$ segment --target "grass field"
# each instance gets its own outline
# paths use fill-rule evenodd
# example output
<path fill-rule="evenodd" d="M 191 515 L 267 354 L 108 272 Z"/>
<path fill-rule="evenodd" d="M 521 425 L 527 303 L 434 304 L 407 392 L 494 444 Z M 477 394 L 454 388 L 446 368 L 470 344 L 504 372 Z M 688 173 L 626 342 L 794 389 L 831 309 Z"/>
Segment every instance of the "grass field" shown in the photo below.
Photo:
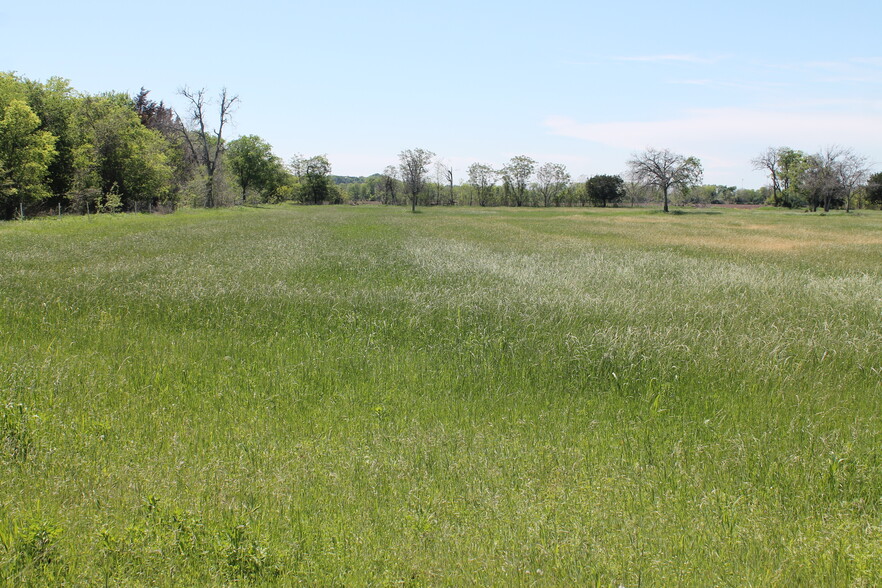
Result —
<path fill-rule="evenodd" d="M 0 224 L 0 576 L 10 585 L 216 585 L 240 583 L 334 585 L 733 585 L 874 586 L 882 580 L 882 213 L 814 215 L 777 211 L 701 210 L 674 214 L 622 209 L 426 209 L 415 215 L 398 207 L 287 207 L 182 212 L 167 216 L 91 216 Z"/>

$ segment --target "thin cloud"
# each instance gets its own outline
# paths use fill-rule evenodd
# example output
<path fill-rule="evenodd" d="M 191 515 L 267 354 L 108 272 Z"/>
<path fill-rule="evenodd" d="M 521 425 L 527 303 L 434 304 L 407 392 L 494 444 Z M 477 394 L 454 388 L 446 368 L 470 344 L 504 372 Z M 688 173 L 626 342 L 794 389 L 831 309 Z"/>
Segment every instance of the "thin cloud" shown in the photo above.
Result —
<path fill-rule="evenodd" d="M 708 79 L 686 79 L 682 80 L 672 80 L 667 83 L 678 85 L 682 85 L 705 86 L 717 86 L 722 84 L 714 80 Z"/>
<path fill-rule="evenodd" d="M 837 61 L 815 61 L 780 63 L 761 63 L 756 65 L 767 70 L 791 72 L 797 74 L 812 76 L 811 81 L 818 83 L 882 83 L 882 58 L 869 57 L 871 58 L 853 58 Z"/>
<path fill-rule="evenodd" d="M 878 111 L 877 114 L 882 114 L 882 99 L 844 98 L 823 98 L 821 99 L 805 100 L 791 106 L 791 108 L 796 108 L 804 110 L 823 108 L 828 108 L 849 109 L 853 112 L 857 111 L 864 112 Z"/>
<path fill-rule="evenodd" d="M 729 108 L 693 110 L 679 118 L 651 121 L 625 121 L 582 123 L 566 117 L 552 116 L 545 119 L 545 125 L 552 134 L 580 139 L 619 148 L 639 150 L 651 145 L 696 149 L 711 146 L 725 150 L 726 146 L 733 143 L 788 144 L 811 150 L 820 145 L 836 143 L 876 149 L 873 138 L 882 135 L 882 114 L 865 112 L 860 114 L 821 111 L 809 112 Z"/>
<path fill-rule="evenodd" d="M 882 58 L 874 57 L 868 58 L 852 58 L 845 60 L 836 61 L 828 60 L 812 61 L 803 63 L 804 67 L 811 68 L 833 70 L 840 70 L 844 68 L 856 68 L 856 67 L 877 69 L 882 67 Z"/>
<path fill-rule="evenodd" d="M 882 76 L 877 75 L 873 76 L 849 76 L 827 77 L 818 78 L 817 81 L 821 83 L 838 84 L 846 83 L 857 84 L 877 84 L 882 83 Z"/>
<path fill-rule="evenodd" d="M 831 61 L 811 61 L 803 64 L 806 67 L 812 69 L 837 70 L 851 66 L 851 62 Z"/>
<path fill-rule="evenodd" d="M 877 84 L 882 83 L 882 68 L 879 67 L 882 63 L 853 59 L 846 62 L 822 62 L 810 64 L 818 73 L 817 81 L 821 83 L 838 84 L 848 83 L 853 84 Z"/>
<path fill-rule="evenodd" d="M 852 60 L 855 63 L 866 65 L 870 65 L 878 67 L 882 67 L 882 57 L 866 57 L 864 58 L 856 58 Z"/>
<path fill-rule="evenodd" d="M 715 63 L 718 59 L 705 58 L 690 54 L 663 54 L 659 55 L 629 56 L 621 56 L 613 58 L 618 61 L 657 63 L 664 62 L 674 62 L 700 64 L 710 64 Z"/>
<path fill-rule="evenodd" d="M 705 182 L 731 185 L 749 185 L 766 181 L 761 173 L 752 170 L 748 162 L 762 150 L 770 146 L 786 145 L 809 152 L 834 144 L 846 145 L 869 157 L 870 161 L 882 161 L 882 153 L 875 138 L 882 135 L 882 112 L 866 108 L 847 112 L 819 110 L 788 111 L 781 109 L 718 108 L 688 111 L 680 117 L 651 121 L 580 122 L 568 117 L 552 116 L 545 119 L 544 123 L 550 134 L 584 140 L 586 152 L 595 153 L 599 160 L 609 154 L 609 159 L 640 151 L 648 147 L 665 148 L 700 157 L 705 169 Z"/>
<path fill-rule="evenodd" d="M 595 66 L 600 64 L 603 62 L 600 60 L 578 60 L 575 59 L 571 60 L 564 60 L 560 63 L 565 66 L 577 66 L 581 67 L 588 66 Z"/>
<path fill-rule="evenodd" d="M 714 79 L 675 79 L 667 82 L 672 85 L 684 85 L 704 87 L 729 88 L 749 90 L 763 90 L 784 88 L 790 85 L 783 82 L 751 82 L 729 81 Z"/>

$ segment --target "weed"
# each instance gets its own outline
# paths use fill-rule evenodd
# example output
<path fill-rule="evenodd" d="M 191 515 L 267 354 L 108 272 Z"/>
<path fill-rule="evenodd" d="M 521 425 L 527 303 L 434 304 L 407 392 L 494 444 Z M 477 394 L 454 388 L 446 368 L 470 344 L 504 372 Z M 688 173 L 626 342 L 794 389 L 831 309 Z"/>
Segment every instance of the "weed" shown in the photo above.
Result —
<path fill-rule="evenodd" d="M 61 552 L 58 546 L 58 540 L 63 532 L 61 527 L 44 518 L 33 518 L 21 524 L 10 522 L 0 528 L 0 547 L 3 551 L 0 558 L 0 578 L 22 578 L 32 574 L 47 579 L 57 577 L 58 571 L 64 572 L 63 566 L 59 566 Z"/>
<path fill-rule="evenodd" d="M 18 549 L 22 557 L 30 564 L 40 566 L 51 564 L 57 557 L 56 541 L 62 533 L 62 529 L 46 521 L 41 521 L 32 522 L 19 532 L 17 541 Z"/>
<path fill-rule="evenodd" d="M 220 551 L 231 575 L 235 577 L 255 578 L 260 577 L 270 577 L 278 574 L 279 570 L 275 559 L 266 545 L 253 535 L 247 523 L 237 523 L 227 528 L 224 532 L 224 537 L 220 544 Z"/>
<path fill-rule="evenodd" d="M 35 445 L 34 437 L 32 433 L 32 423 L 35 419 L 22 403 L 8 403 L 0 406 L 0 439 L 2 439 L 2 453 L 9 459 L 20 462 L 26 461 L 33 452 Z"/>

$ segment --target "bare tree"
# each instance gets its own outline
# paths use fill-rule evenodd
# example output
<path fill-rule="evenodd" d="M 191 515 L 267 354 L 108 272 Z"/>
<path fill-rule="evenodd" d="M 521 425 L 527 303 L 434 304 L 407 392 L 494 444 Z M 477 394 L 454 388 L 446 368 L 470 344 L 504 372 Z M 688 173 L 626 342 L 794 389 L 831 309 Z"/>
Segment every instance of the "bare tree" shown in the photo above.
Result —
<path fill-rule="evenodd" d="M 436 155 L 432 152 L 421 148 L 403 150 L 399 155 L 400 165 L 400 169 L 405 187 L 411 198 L 412 210 L 415 213 L 418 196 L 425 184 L 425 177 L 432 158 Z"/>
<path fill-rule="evenodd" d="M 869 175 L 869 167 L 866 157 L 859 155 L 849 148 L 839 149 L 839 156 L 836 161 L 835 169 L 842 191 L 845 200 L 846 208 L 846 212 L 850 212 L 851 208 L 852 197 L 861 184 L 865 182 Z"/>
<path fill-rule="evenodd" d="M 455 205 L 454 192 L 454 175 L 452 166 L 443 161 L 437 160 L 434 165 L 435 171 L 435 204 L 443 204 L 442 194 L 442 186 L 446 183 L 448 190 L 447 205 Z"/>
<path fill-rule="evenodd" d="M 489 165 L 477 163 L 473 163 L 468 169 L 469 182 L 475 189 L 477 196 L 479 206 L 486 206 L 489 202 L 490 196 L 497 179 L 497 172 Z"/>
<path fill-rule="evenodd" d="M 538 168 L 536 175 L 537 180 L 536 185 L 543 198 L 544 206 L 548 207 L 552 201 L 559 205 L 558 197 L 567 189 L 571 178 L 567 171 L 565 164 L 547 163 Z"/>
<path fill-rule="evenodd" d="M 669 212 L 669 193 L 672 188 L 687 190 L 691 187 L 701 182 L 703 171 L 699 160 L 694 157 L 688 157 L 674 153 L 667 149 L 661 150 L 650 148 L 641 153 L 633 155 L 628 162 L 632 179 L 642 184 L 659 188 L 663 192 L 664 212 Z"/>
<path fill-rule="evenodd" d="M 295 153 L 290 159 L 287 168 L 293 175 L 299 179 L 304 175 L 306 162 L 307 158 L 303 154 Z"/>
<path fill-rule="evenodd" d="M 798 179 L 798 189 L 806 199 L 809 210 L 814 212 L 823 204 L 828 211 L 837 190 L 835 176 L 832 167 L 822 154 L 815 154 L 807 157 L 804 166 Z"/>
<path fill-rule="evenodd" d="M 383 194 L 384 204 L 394 204 L 397 202 L 396 193 L 398 185 L 398 169 L 394 166 L 390 165 L 385 168 L 381 177 L 381 190 Z"/>
<path fill-rule="evenodd" d="M 781 148 L 770 147 L 751 161 L 754 170 L 768 171 L 773 195 L 773 206 L 780 206 L 781 202 L 782 184 L 783 180 L 779 164 Z"/>
<path fill-rule="evenodd" d="M 810 209 L 815 212 L 819 206 L 823 206 L 824 212 L 828 212 L 834 205 L 845 204 L 846 211 L 850 211 L 851 198 L 858 186 L 863 183 L 869 172 L 866 158 L 858 155 L 851 149 L 838 146 L 831 146 L 807 158 L 807 163 L 799 179 L 800 188 L 807 197 Z"/>
<path fill-rule="evenodd" d="M 501 171 L 501 173 L 506 191 L 513 195 L 516 206 L 521 207 L 524 203 L 524 197 L 529 180 L 532 175 L 536 161 L 527 156 L 522 155 L 513 157 L 505 167 Z"/>
<path fill-rule="evenodd" d="M 220 96 L 219 113 L 219 125 L 214 129 L 208 130 L 208 117 L 205 88 L 193 91 L 185 87 L 178 92 L 188 100 L 188 110 L 185 117 L 178 117 L 181 122 L 181 129 L 190 152 L 197 161 L 204 167 L 206 174 L 206 207 L 213 207 L 215 203 L 215 173 L 218 168 L 224 146 L 222 133 L 225 125 L 230 121 L 233 107 L 239 100 L 238 96 L 230 96 L 226 88 L 222 89 Z M 189 124 L 189 128 L 183 123 L 185 119 Z"/>
<path fill-rule="evenodd" d="M 442 202 L 442 197 L 441 195 L 442 187 L 446 181 L 446 166 L 441 160 L 436 160 L 434 164 L 435 176 L 434 188 L 435 192 L 434 204 L 439 206 Z"/>
<path fill-rule="evenodd" d="M 629 201 L 632 208 L 639 202 L 642 203 L 647 201 L 651 198 L 651 194 L 654 190 L 654 187 L 638 182 L 632 181 L 627 181 L 625 184 L 625 191 L 626 197 Z"/>

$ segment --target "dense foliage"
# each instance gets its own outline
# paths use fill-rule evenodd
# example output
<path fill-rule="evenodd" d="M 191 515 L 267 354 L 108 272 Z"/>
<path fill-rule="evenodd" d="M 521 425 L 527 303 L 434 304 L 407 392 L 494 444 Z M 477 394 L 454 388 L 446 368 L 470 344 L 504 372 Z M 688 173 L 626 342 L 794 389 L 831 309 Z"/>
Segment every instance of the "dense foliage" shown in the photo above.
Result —
<path fill-rule="evenodd" d="M 180 204 L 215 206 L 249 201 L 274 202 L 285 200 L 338 201 L 343 199 L 327 177 L 331 166 L 323 156 L 312 157 L 309 162 L 324 161 L 326 167 L 318 176 L 313 165 L 303 177 L 273 154 L 271 146 L 259 137 L 250 134 L 229 142 L 206 123 L 213 104 L 203 90 L 180 90 L 189 101 L 189 110 L 183 118 L 163 102 L 153 101 L 145 88 L 134 97 L 112 92 L 92 96 L 75 91 L 66 80 L 57 77 L 41 83 L 10 73 L 0 73 L 0 218 L 7 219 L 52 210 L 85 213 L 148 210 L 159 207 L 173 209 Z M 229 122 L 237 98 L 223 92 L 216 106 L 224 108 L 222 122 Z"/>
<path fill-rule="evenodd" d="M 769 148 L 752 161 L 754 168 L 768 172 L 772 194 L 771 203 L 776 206 L 795 207 L 805 207 L 815 212 L 820 206 L 826 212 L 835 207 L 844 207 L 847 211 L 854 206 L 855 202 L 865 198 L 872 202 L 872 181 L 865 185 L 869 172 L 867 159 L 850 149 L 837 146 L 830 146 L 814 154 L 809 154 L 787 147 Z"/>

